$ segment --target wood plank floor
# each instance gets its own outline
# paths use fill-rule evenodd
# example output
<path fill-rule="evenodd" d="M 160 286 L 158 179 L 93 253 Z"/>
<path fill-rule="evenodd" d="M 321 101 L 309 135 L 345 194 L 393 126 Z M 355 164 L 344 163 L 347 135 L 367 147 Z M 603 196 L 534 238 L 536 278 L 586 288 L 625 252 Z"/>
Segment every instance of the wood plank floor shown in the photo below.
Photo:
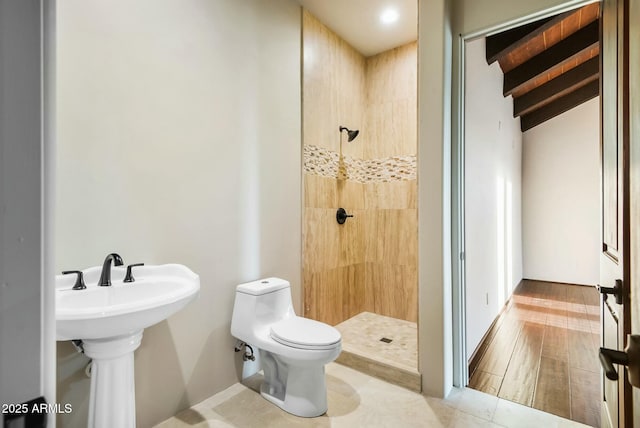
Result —
<path fill-rule="evenodd" d="M 495 332 L 487 335 L 490 341 L 470 380 L 469 387 L 512 401 L 596 427 L 600 427 L 600 372 L 598 362 L 598 349 L 600 345 L 599 296 L 596 288 L 538 281 L 524 280 L 507 304 L 501 322 L 495 324 Z"/>

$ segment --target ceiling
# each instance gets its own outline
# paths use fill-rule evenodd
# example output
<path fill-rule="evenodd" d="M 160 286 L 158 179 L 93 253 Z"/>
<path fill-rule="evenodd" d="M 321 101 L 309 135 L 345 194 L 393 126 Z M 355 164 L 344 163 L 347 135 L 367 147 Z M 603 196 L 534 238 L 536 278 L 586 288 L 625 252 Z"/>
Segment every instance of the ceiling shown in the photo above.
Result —
<path fill-rule="evenodd" d="M 366 57 L 371 56 L 402 45 L 417 40 L 417 0 L 297 0 L 301 5 L 315 16 L 324 24 Z M 387 8 L 392 8 L 398 11 L 398 19 L 394 23 L 386 25 L 381 23 L 380 16 Z"/>
<path fill-rule="evenodd" d="M 521 129 L 525 131 L 599 95 L 599 39 L 598 20 L 600 16 L 599 2 L 487 37 L 487 60 L 489 64 L 498 61 L 504 73 L 503 96 L 514 96 L 514 117 L 521 117 Z M 297 0 L 301 5 L 362 54 L 368 57 L 405 44 L 417 40 L 417 0 Z M 398 19 L 394 23 L 386 25 L 381 22 L 380 15 L 389 7 L 398 11 Z"/>
<path fill-rule="evenodd" d="M 503 89 L 503 96 L 513 96 L 514 117 L 520 117 L 522 132 L 530 129 L 599 95 L 599 53 L 600 49 L 599 34 L 600 3 L 594 3 L 583 7 L 491 36 L 486 38 L 486 57 L 489 64 L 498 61 L 504 74 Z"/>

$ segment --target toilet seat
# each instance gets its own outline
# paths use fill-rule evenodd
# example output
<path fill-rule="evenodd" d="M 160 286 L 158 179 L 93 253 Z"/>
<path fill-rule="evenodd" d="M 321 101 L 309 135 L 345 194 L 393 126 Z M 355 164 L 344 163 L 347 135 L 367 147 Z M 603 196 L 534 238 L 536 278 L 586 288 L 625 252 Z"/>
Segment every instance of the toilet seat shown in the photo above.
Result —
<path fill-rule="evenodd" d="M 325 350 L 334 348 L 341 342 L 341 336 L 338 330 L 326 324 L 317 321 L 299 317 L 293 317 L 277 322 L 271 326 L 270 336 L 276 341 L 284 345 L 300 349 L 319 350 Z"/>

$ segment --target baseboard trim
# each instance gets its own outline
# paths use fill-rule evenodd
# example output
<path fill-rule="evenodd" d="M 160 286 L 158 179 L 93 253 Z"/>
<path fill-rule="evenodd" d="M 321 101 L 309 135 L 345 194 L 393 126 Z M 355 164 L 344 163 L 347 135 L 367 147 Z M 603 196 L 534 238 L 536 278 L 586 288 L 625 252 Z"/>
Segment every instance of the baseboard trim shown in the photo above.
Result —
<path fill-rule="evenodd" d="M 468 378 L 470 379 L 475 372 L 481 360 L 496 334 L 504 319 L 507 310 L 512 303 L 513 292 L 505 303 L 501 310 L 492 323 L 469 359 L 468 364 Z M 514 291 L 521 287 L 525 279 L 522 279 L 514 289 Z"/>
<path fill-rule="evenodd" d="M 554 281 L 537 279 L 528 278 L 524 278 L 523 281 L 532 281 L 539 282 L 556 284 L 560 284 L 574 286 L 581 286 L 594 287 L 597 285 L 595 284 L 587 284 L 571 283 L 558 281 Z"/>

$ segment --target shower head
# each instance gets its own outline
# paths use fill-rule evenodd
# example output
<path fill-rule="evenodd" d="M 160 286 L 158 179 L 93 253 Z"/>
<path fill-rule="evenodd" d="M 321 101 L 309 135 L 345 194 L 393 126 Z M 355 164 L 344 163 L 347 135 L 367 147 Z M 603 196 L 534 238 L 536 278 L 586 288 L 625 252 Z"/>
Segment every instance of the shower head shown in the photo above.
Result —
<path fill-rule="evenodd" d="M 342 126 L 339 128 L 340 132 L 345 131 L 347 131 L 348 137 L 348 142 L 350 142 L 354 140 L 358 135 L 359 134 L 359 130 L 350 130 L 347 128 Z"/>

